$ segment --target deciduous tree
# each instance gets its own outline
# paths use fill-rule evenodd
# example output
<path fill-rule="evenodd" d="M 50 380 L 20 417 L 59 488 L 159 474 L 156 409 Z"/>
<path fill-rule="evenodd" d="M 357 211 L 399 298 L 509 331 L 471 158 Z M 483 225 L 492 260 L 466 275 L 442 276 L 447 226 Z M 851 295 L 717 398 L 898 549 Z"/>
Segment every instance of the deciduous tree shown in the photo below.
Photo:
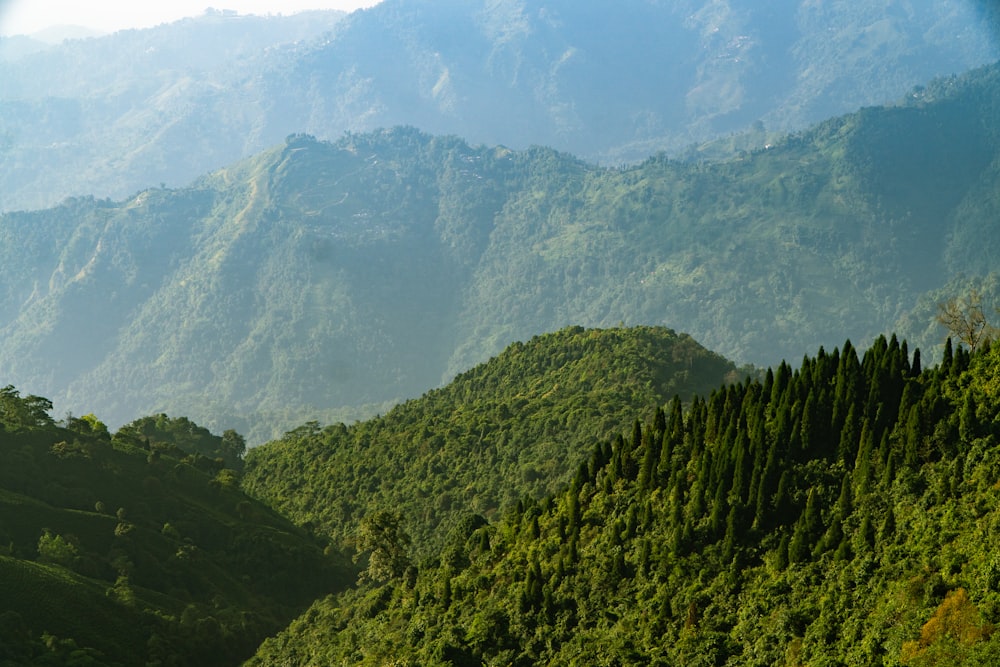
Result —
<path fill-rule="evenodd" d="M 964 344 L 973 352 L 982 344 L 996 337 L 998 329 L 987 321 L 983 308 L 981 294 L 973 287 L 968 294 L 951 298 L 938 304 L 938 313 L 936 319 L 947 331 L 949 335 Z"/>

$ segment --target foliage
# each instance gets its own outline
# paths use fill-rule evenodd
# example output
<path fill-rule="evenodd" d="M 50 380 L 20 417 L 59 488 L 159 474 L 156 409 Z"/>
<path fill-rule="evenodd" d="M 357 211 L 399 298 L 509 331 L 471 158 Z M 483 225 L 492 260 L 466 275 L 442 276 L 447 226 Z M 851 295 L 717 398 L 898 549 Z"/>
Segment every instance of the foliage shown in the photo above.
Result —
<path fill-rule="evenodd" d="M 572 327 L 515 344 L 490 361 L 461 374 L 447 386 L 401 404 L 383 416 L 349 426 L 308 423 L 286 434 L 282 439 L 251 450 L 246 458 L 243 489 L 299 522 L 331 535 L 338 544 L 352 545 L 362 519 L 378 509 L 399 512 L 403 529 L 413 537 L 415 551 L 423 556 L 441 544 L 454 522 L 471 512 L 491 518 L 514 507 L 524 496 L 539 498 L 569 483 L 586 456 L 594 437 L 611 437 L 637 405 L 664 403 L 675 395 L 689 397 L 711 390 L 736 373 L 733 365 L 686 336 L 657 327 L 600 330 Z"/>
<path fill-rule="evenodd" d="M 983 623 L 979 610 L 969 598 L 964 587 L 948 592 L 938 608 L 927 622 L 922 626 L 919 640 L 904 642 L 902 649 L 902 662 L 920 665 L 948 664 L 952 665 L 963 664 L 969 649 L 988 638 L 992 631 L 992 626 Z"/>
<path fill-rule="evenodd" d="M 205 665 L 234 664 L 250 654 L 263 637 L 278 630 L 318 594 L 352 582 L 356 569 L 321 542 L 239 491 L 235 470 L 203 465 L 208 460 L 164 444 L 166 434 L 178 436 L 172 441 L 187 445 L 180 432 L 206 437 L 207 432 L 189 421 L 149 418 L 111 436 L 92 413 L 57 426 L 46 414 L 52 403 L 38 396 L 23 397 L 9 386 L 2 391 L 4 430 L 0 431 L 0 578 L 3 582 L 3 616 L 0 620 L 0 664 L 7 665 Z M 161 425 L 141 431 L 151 439 L 136 446 L 136 425 Z"/>
<path fill-rule="evenodd" d="M 51 401 L 43 397 L 32 395 L 21 397 L 19 392 L 12 384 L 0 389 L 0 422 L 8 429 L 30 428 L 49 425 L 53 423 L 50 413 L 53 407 Z"/>
<path fill-rule="evenodd" d="M 389 579 L 401 576 L 410 564 L 406 549 L 410 543 L 410 537 L 401 529 L 399 516 L 386 510 L 380 510 L 366 515 L 360 522 L 356 547 L 359 555 L 367 555 L 367 566 L 361 575 L 359 581 L 383 582 Z"/>
<path fill-rule="evenodd" d="M 860 356 L 851 345 L 805 358 L 797 369 L 783 364 L 762 377 L 720 388 L 681 411 L 678 403 L 632 427 L 631 436 L 595 442 L 591 458 L 568 487 L 536 502 L 528 502 L 490 523 L 471 521 L 435 559 L 426 560 L 412 579 L 394 580 L 320 600 L 280 635 L 264 643 L 250 664 L 383 664 L 599 664 L 742 664 L 987 665 L 1000 655 L 1000 646 L 992 629 L 1000 616 L 996 558 L 989 536 L 998 522 L 997 451 L 999 396 L 994 385 L 1000 350 L 953 348 L 940 365 L 927 369 L 894 337 L 880 338 Z"/>
<path fill-rule="evenodd" d="M 143 417 L 123 426 L 115 433 L 114 442 L 140 447 L 147 450 L 168 452 L 179 458 L 186 454 L 218 460 L 222 464 L 236 470 L 242 469 L 242 460 L 246 450 L 245 439 L 233 429 L 227 429 L 222 436 L 216 436 L 207 429 L 194 423 L 186 417 L 171 418 L 161 413 L 154 416 Z"/>

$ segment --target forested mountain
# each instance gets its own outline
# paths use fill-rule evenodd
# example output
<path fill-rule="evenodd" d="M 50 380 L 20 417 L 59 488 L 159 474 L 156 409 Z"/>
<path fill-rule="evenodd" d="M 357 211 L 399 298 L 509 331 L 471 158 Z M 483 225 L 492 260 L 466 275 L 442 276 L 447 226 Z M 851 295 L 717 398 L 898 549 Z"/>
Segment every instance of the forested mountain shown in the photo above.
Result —
<path fill-rule="evenodd" d="M 240 455 L 238 435 L 214 436 L 188 420 L 160 415 L 137 420 L 112 434 L 93 414 L 53 422 L 50 401 L 6 387 L 0 393 L 0 564 L 5 596 L 0 636 L 0 664 L 234 664 L 312 598 L 312 607 L 258 648 L 248 665 L 362 664 L 445 665 L 675 664 L 984 666 L 999 659 L 1000 587 L 992 538 L 997 521 L 1000 347 L 984 346 L 974 354 L 947 343 L 941 363 L 928 368 L 906 343 L 880 337 L 862 354 L 851 343 L 746 377 L 686 336 L 657 328 L 590 330 L 575 327 L 513 345 L 494 359 L 374 420 L 349 427 L 308 424 L 248 456 L 243 486 L 291 512 L 306 528 L 296 529 L 271 509 L 239 492 L 240 472 L 196 452 Z M 306 531 L 314 528 L 332 537 L 326 548 Z M 356 568 L 337 554 L 354 547 Z"/>
<path fill-rule="evenodd" d="M 288 433 L 282 439 L 251 450 L 247 458 L 243 489 L 300 523 L 306 523 L 340 543 L 353 545 L 359 522 L 377 510 L 400 511 L 418 551 L 434 554 L 453 525 L 474 512 L 489 518 L 512 507 L 523 497 L 539 498 L 567 485 L 594 438 L 611 437 L 639 406 L 664 404 L 676 395 L 687 400 L 710 391 L 736 374 L 733 364 L 701 347 L 689 337 L 661 328 L 591 330 L 575 327 L 512 345 L 499 356 L 458 376 L 449 385 L 397 406 L 385 416 L 348 426 L 339 423 L 322 429 L 313 422 Z"/>
<path fill-rule="evenodd" d="M 78 197 L 49 210 L 0 216 L 0 364 L 16 387 L 52 397 L 60 410 L 92 411 L 111 424 L 123 423 L 141 414 L 184 414 L 216 431 L 234 427 L 256 444 L 310 419 L 332 423 L 343 406 L 376 406 L 415 395 L 486 359 L 511 342 L 570 325 L 656 324 L 677 327 L 736 362 L 766 365 L 845 338 L 864 342 L 902 322 L 922 346 L 941 340 L 925 293 L 960 286 L 959 273 L 988 287 L 1000 248 L 997 214 L 1000 68 L 992 66 L 917 88 L 897 107 L 865 109 L 722 162 L 688 163 L 657 156 L 633 167 L 605 169 L 543 147 L 519 152 L 427 135 L 405 128 L 345 136 L 332 144 L 297 135 L 265 153 L 213 173 L 187 189 L 149 189 L 120 202 Z"/>
<path fill-rule="evenodd" d="M 268 640 L 248 664 L 469 665 L 841 665 L 986 666 L 1000 661 L 1000 583 L 994 542 L 997 523 L 1000 347 L 971 353 L 947 345 L 941 365 L 928 369 L 896 339 L 880 337 L 860 356 L 851 344 L 806 358 L 795 368 L 783 363 L 762 377 L 724 386 L 690 404 L 650 405 L 641 425 L 621 424 L 623 436 L 595 440 L 568 487 L 536 503 L 528 500 L 492 524 L 475 513 L 456 525 L 436 557 L 419 559 L 407 553 L 405 535 L 412 525 L 380 517 L 392 530 L 364 543 L 380 567 L 361 588 L 321 600 L 276 638 Z"/>
<path fill-rule="evenodd" d="M 69 195 L 121 198 L 158 183 L 182 187 L 201 174 L 276 144 L 290 133 L 306 132 L 325 139 L 397 125 L 520 149 L 539 143 L 607 164 L 639 160 L 662 148 L 675 153 L 691 144 L 750 130 L 741 145 L 764 145 L 771 133 L 789 131 L 867 105 L 887 103 L 930 78 L 960 73 L 998 58 L 998 50 L 975 0 L 842 2 L 730 0 L 630 0 L 612 5 L 566 0 L 387 0 L 343 18 L 334 12 L 264 19 L 216 13 L 155 28 L 69 42 L 39 51 L 15 38 L 0 41 L 0 211 L 51 206 Z"/>
<path fill-rule="evenodd" d="M 1000 64 L 997 58 L 1000 16 L 992 3 L 753 1 L 387 0 L 366 11 L 253 19 L 221 10 L 169 25 L 47 47 L 21 39 L 0 41 L 0 370 L 0 496 L 0 665 L 422 665 L 768 665 L 976 666 L 1000 664 L 1000 561 L 993 544 L 1000 519 L 1000 342 L 970 350 L 940 341 L 939 304 L 959 294 L 989 319 L 1000 302 Z"/>
<path fill-rule="evenodd" d="M 251 654 L 262 638 L 279 630 L 323 590 L 334 591 L 353 581 L 356 569 L 334 549 L 324 554 L 325 544 L 239 490 L 239 472 L 197 451 L 239 454 L 239 435 L 214 436 L 184 418 L 172 419 L 164 415 L 136 421 L 113 434 L 93 414 L 54 423 L 49 400 L 7 386 L 0 391 L 0 665 L 234 665 Z"/>

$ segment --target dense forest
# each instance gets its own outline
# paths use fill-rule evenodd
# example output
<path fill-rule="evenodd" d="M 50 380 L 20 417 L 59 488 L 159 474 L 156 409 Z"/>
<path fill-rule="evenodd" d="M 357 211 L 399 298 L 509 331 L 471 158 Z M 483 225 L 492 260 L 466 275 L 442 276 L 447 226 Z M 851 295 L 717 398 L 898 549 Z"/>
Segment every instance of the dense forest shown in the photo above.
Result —
<path fill-rule="evenodd" d="M 948 342 L 941 364 L 928 369 L 895 338 L 879 338 L 862 354 L 850 344 L 805 358 L 796 368 L 784 363 L 762 376 L 723 386 L 687 404 L 673 400 L 609 439 L 596 439 L 566 488 L 537 500 L 528 496 L 492 523 L 470 506 L 435 555 L 417 557 L 406 545 L 413 524 L 387 512 L 377 518 L 381 540 L 364 540 L 376 566 L 360 588 L 321 600 L 279 636 L 266 642 L 250 664 L 549 665 L 995 665 L 1000 657 L 1000 645 L 992 631 L 1000 617 L 1000 570 L 993 545 L 997 521 L 1000 349 L 986 347 L 973 354 Z"/>
<path fill-rule="evenodd" d="M 354 579 L 356 566 L 325 542 L 239 491 L 242 438 L 231 431 L 219 437 L 185 419 L 158 415 L 131 422 L 113 434 L 93 414 L 53 421 L 49 399 L 21 393 L 10 385 L 0 390 L 0 612 L 0 666 L 47 665 L 231 665 L 250 655 L 266 635 L 276 632 L 323 591 L 341 590 Z"/>
<path fill-rule="evenodd" d="M 7 596 L 0 664 L 130 665 L 135 664 L 284 664 L 525 665 L 544 664 L 725 665 L 992 665 L 1000 655 L 993 628 L 1000 619 L 1000 568 L 992 546 L 1000 476 L 1000 347 L 980 340 L 975 352 L 947 341 L 940 363 L 930 366 L 893 335 L 860 352 L 850 343 L 768 369 L 741 369 L 671 330 L 645 327 L 598 330 L 573 327 L 513 345 L 495 358 L 377 418 L 348 426 L 307 423 L 277 441 L 244 454 L 243 438 L 231 430 L 218 437 L 187 419 L 160 414 L 138 419 L 113 433 L 93 414 L 53 421 L 49 400 L 7 387 L 0 392 L 0 560 Z"/>
<path fill-rule="evenodd" d="M 997 206 L 1000 68 L 994 66 L 926 84 L 895 106 L 861 110 L 724 161 L 684 162 L 659 155 L 631 168 L 602 168 L 547 148 L 513 151 L 402 128 L 344 136 L 332 144 L 296 134 L 267 152 L 209 175 L 188 189 L 148 189 L 122 202 L 76 197 L 51 210 L 0 215 L 0 361 L 13 385 L 50 397 L 62 411 L 93 412 L 115 426 L 142 414 L 183 414 L 216 432 L 235 427 L 254 446 L 310 420 L 351 423 L 437 385 L 498 353 L 511 342 L 569 326 L 664 325 L 688 332 L 701 343 L 737 362 L 766 366 L 850 339 L 866 345 L 882 332 L 896 330 L 938 360 L 940 333 L 929 328 L 935 302 L 977 283 L 988 305 L 997 299 L 994 257 L 1000 252 Z"/>
<path fill-rule="evenodd" d="M 611 437 L 639 406 L 663 404 L 678 395 L 687 400 L 707 393 L 737 373 L 732 363 L 704 349 L 691 338 L 663 328 L 592 330 L 575 327 L 514 344 L 495 358 L 458 376 L 448 385 L 393 408 L 388 414 L 349 426 L 339 423 L 322 428 L 313 421 L 285 434 L 284 438 L 250 450 L 246 462 L 242 488 L 298 522 L 306 523 L 347 546 L 353 545 L 360 521 L 376 509 L 391 509 L 401 514 L 418 551 L 430 554 L 440 547 L 452 525 L 473 511 L 490 519 L 507 511 L 524 497 L 540 498 L 566 486 L 594 438 Z"/>
<path fill-rule="evenodd" d="M 626 0 L 613 9 L 575 0 L 384 0 L 368 10 L 261 18 L 210 9 L 200 18 L 49 47 L 26 38 L 0 39 L 0 581 L 0 667 L 386 666 L 992 667 L 1000 663 L 1000 326 L 1000 61 L 1000 10 L 988 2 L 874 2 Z"/>

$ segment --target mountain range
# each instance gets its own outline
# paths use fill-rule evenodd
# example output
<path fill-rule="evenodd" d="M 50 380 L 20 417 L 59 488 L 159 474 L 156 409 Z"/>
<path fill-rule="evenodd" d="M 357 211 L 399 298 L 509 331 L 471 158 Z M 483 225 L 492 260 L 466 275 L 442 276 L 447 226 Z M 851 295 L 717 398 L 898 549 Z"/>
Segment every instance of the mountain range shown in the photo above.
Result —
<path fill-rule="evenodd" d="M 663 149 L 675 156 L 692 145 L 742 132 L 744 146 L 763 146 L 773 134 L 801 130 L 810 124 L 866 106 L 889 103 L 932 78 L 960 73 L 995 60 L 1000 53 L 983 15 L 990 4 L 970 1 L 819 3 L 802 0 L 720 0 L 709 2 L 632 0 L 612 6 L 563 0 L 387 0 L 347 16 L 334 11 L 264 18 L 214 11 L 196 19 L 46 47 L 16 38 L 0 40 L 0 211 L 49 207 L 72 195 L 119 199 L 160 183 L 181 188 L 203 174 L 273 146 L 292 133 L 308 133 L 324 140 L 338 140 L 343 134 L 409 124 L 431 134 L 458 135 L 475 144 L 500 144 L 519 150 L 542 144 L 607 166 L 640 161 Z"/>
<path fill-rule="evenodd" d="M 1000 564 L 994 544 L 1000 521 L 1000 346 L 994 321 L 1000 299 L 1000 64 L 995 61 L 1000 12 L 989 2 L 626 1 L 612 7 L 560 0 L 386 0 L 368 11 L 259 18 L 212 10 L 195 20 L 48 47 L 24 38 L 0 40 L 0 480 L 0 667 L 201 665 L 672 665 L 978 667 L 1000 664 Z M 938 315 L 959 314 L 946 332 Z"/>
<path fill-rule="evenodd" d="M 521 339 L 570 325 L 654 324 L 675 327 L 741 364 L 769 365 L 848 338 L 861 343 L 894 328 L 930 351 L 944 335 L 934 322 L 936 298 L 977 284 L 989 304 L 995 296 L 994 259 L 1000 249 L 996 226 L 998 67 L 991 66 L 915 88 L 900 104 L 845 115 L 725 160 L 690 162 L 658 155 L 632 167 L 603 168 L 545 147 L 516 151 L 400 128 L 345 136 L 333 144 L 293 134 L 282 145 L 213 173 L 184 189 L 150 188 L 122 201 L 75 197 L 50 210 L 6 214 L 0 220 L 2 272 L 0 361 L 13 384 L 52 398 L 63 411 L 93 410 L 113 425 L 158 412 L 187 415 L 215 430 L 235 427 L 256 444 L 310 419 L 347 422 L 437 385 Z"/>

